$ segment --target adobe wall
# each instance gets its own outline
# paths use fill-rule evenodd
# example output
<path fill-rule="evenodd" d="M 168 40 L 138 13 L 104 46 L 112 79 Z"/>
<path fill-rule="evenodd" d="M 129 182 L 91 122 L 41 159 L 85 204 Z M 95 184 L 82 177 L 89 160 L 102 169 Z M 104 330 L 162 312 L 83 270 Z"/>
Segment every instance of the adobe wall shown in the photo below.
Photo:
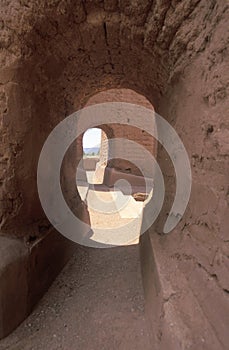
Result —
<path fill-rule="evenodd" d="M 228 11 L 225 3 L 218 1 L 214 4 L 200 2 L 198 6 L 199 10 L 199 25 L 202 29 L 201 34 L 192 37 L 184 28 L 180 28 L 170 49 L 177 51 L 175 43 L 179 43 L 178 47 L 185 47 L 188 52 L 196 52 L 196 57 L 184 68 L 186 59 L 184 54 L 178 55 L 173 72 L 170 73 L 170 83 L 158 109 L 160 114 L 168 119 L 178 132 L 183 141 L 189 155 L 192 167 L 192 189 L 190 201 L 184 217 L 176 229 L 168 235 L 162 235 L 163 214 L 142 239 L 142 247 L 143 271 L 148 309 L 151 320 L 154 340 L 159 349 L 226 349 L 229 341 L 227 327 L 229 320 L 229 305 L 228 294 L 229 288 L 228 267 L 229 211 L 228 183 L 229 165 L 228 158 L 229 152 L 228 95 L 229 91 L 228 58 L 228 30 L 226 26 Z M 175 190 L 174 171 L 169 159 L 165 162 L 167 154 L 158 148 L 158 160 L 166 176 L 167 192 L 167 199 L 162 212 L 165 216 L 171 208 Z M 193 16 L 192 24 L 196 23 Z"/>
<path fill-rule="evenodd" d="M 84 1 L 34 0 L 28 3 L 14 1 L 3 1 L 1 7 L 0 102 L 1 109 L 0 130 L 1 137 L 0 172 L 0 231 L 2 236 L 15 237 L 28 241 L 29 236 L 42 237 L 48 225 L 38 199 L 36 180 L 37 162 L 43 143 L 51 131 L 63 118 L 84 105 L 96 93 L 112 88 L 129 88 L 145 96 L 158 112 L 174 126 L 184 143 L 192 163 L 193 182 L 191 199 L 186 214 L 178 227 L 171 235 L 161 235 L 161 223 L 165 221 L 174 193 L 175 174 L 167 156 L 159 147 L 158 156 L 167 186 L 165 206 L 157 222 L 142 239 L 142 263 L 148 313 L 151 321 L 152 344 L 161 349 L 226 349 L 228 345 L 228 289 L 228 92 L 229 83 L 228 70 L 228 3 L 224 0 L 194 0 L 122 1 L 108 0 Z M 66 156 L 67 168 L 66 192 L 72 194 L 75 188 L 69 188 L 75 179 L 74 166 Z M 75 208 L 81 210 L 79 196 L 73 199 Z M 27 315 L 20 309 L 18 323 Z M 7 311 L 1 315 L 3 322 Z M 3 329 L 0 336 L 7 334 Z M 76 152 L 74 146 L 71 151 Z"/>
<path fill-rule="evenodd" d="M 108 161 L 108 139 L 106 134 L 102 129 L 101 136 L 101 145 L 99 157 L 100 158 L 99 161 L 101 166 L 106 166 Z"/>

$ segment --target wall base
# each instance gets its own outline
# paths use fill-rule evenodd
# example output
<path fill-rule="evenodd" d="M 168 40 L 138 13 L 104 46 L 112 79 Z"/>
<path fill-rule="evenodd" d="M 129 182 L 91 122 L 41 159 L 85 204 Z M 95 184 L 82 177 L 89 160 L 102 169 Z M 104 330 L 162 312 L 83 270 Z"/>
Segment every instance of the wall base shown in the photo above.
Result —
<path fill-rule="evenodd" d="M 77 245 L 65 238 L 53 229 L 51 231 L 28 247 L 24 242 L 18 239 L 10 238 L 4 236 L 0 237 L 0 340 L 10 333 L 27 317 L 32 310 L 34 306 L 47 290 L 60 271 L 76 249 Z"/>
<path fill-rule="evenodd" d="M 143 176 L 139 176 L 119 171 L 113 168 L 106 167 L 105 169 L 104 176 L 104 184 L 109 187 L 113 187 L 116 181 L 123 179 L 129 182 L 129 184 L 133 187 L 131 188 L 136 188 L 141 189 L 141 192 L 147 192 L 147 193 L 151 191 L 153 187 L 153 179 L 149 178 L 144 178 Z"/>
<path fill-rule="evenodd" d="M 140 238 L 141 264 L 145 297 L 145 306 L 150 326 L 151 341 L 155 350 L 182 350 L 187 349 L 216 350 L 226 350 L 228 346 L 229 337 L 227 329 L 228 322 L 225 321 L 228 316 L 228 301 L 224 296 L 219 294 L 215 297 L 216 293 L 218 293 L 214 278 L 210 279 L 199 267 L 192 267 L 193 275 L 191 278 L 191 272 L 185 270 L 185 261 L 181 261 L 182 271 L 174 255 L 170 255 L 167 245 L 168 239 L 171 247 L 173 241 L 179 244 L 175 232 L 169 235 L 159 236 L 152 227 Z M 183 251 L 179 248 L 179 260 L 182 255 Z M 189 262 L 190 257 L 186 255 L 185 260 Z M 214 299 L 211 297 L 214 292 Z"/>

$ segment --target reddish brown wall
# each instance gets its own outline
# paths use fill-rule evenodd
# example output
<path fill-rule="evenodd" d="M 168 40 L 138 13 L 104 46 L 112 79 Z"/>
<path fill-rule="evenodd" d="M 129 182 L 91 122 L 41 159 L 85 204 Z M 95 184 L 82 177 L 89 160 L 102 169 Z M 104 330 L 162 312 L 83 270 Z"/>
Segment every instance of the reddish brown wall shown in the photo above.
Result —
<path fill-rule="evenodd" d="M 200 2 L 187 22 L 191 25 L 196 25 L 196 35 L 192 35 L 187 28 L 179 28 L 170 49 L 176 56 L 174 70 L 170 72 L 169 85 L 162 99 L 158 110 L 177 130 L 185 145 L 192 165 L 192 191 L 190 201 L 184 217 L 176 229 L 168 235 L 161 235 L 164 218 L 170 209 L 174 196 L 174 170 L 164 151 L 159 146 L 158 159 L 166 177 L 167 195 L 163 213 L 157 222 L 142 239 L 142 255 L 147 304 L 152 324 L 153 338 L 159 349 L 226 349 L 229 341 L 227 327 L 229 320 L 229 304 L 228 297 L 229 285 L 228 270 L 229 208 L 228 195 L 229 153 L 228 108 L 229 80 L 228 71 L 229 59 L 227 44 L 228 32 L 226 25 L 228 14 L 223 1 L 215 2 Z M 186 53 L 190 54 L 188 66 Z"/>
<path fill-rule="evenodd" d="M 225 0 L 139 1 L 52 1 L 33 0 L 29 3 L 16 1 L 2 2 L 0 72 L 0 103 L 1 107 L 0 132 L 1 136 L 0 173 L 0 225 L 1 235 L 24 237 L 31 233 L 39 235 L 40 222 L 45 218 L 40 206 L 36 186 L 36 168 L 41 147 L 54 126 L 66 116 L 86 103 L 88 99 L 96 93 L 111 88 L 130 88 L 144 95 L 162 115 L 170 121 L 181 137 L 187 149 L 192 164 L 193 180 L 192 195 L 188 210 L 178 229 L 168 236 L 160 236 L 160 222 L 164 222 L 168 208 L 164 209 L 155 227 L 149 230 L 148 243 L 145 258 L 144 270 L 147 305 L 151 317 L 153 341 L 161 349 L 226 349 L 228 345 L 228 250 L 228 90 L 229 83 L 228 71 L 228 5 Z M 167 157 L 159 150 L 158 154 L 167 184 L 166 206 L 170 208 L 174 187 L 174 173 Z M 69 178 L 74 178 L 73 166 Z"/>

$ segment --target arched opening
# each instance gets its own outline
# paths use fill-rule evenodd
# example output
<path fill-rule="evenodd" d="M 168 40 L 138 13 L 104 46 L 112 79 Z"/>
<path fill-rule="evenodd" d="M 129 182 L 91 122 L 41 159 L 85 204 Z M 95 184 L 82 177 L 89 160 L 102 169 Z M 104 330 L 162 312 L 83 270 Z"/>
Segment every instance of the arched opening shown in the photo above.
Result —
<path fill-rule="evenodd" d="M 99 125 L 103 131 L 104 140 L 102 144 L 106 151 L 105 159 L 106 167 L 105 175 L 108 186 L 113 186 L 115 179 L 119 178 L 118 172 L 123 178 L 128 173 L 131 180 L 131 176 L 143 176 L 142 172 L 143 170 L 145 176 L 151 172 L 147 170 L 147 159 L 143 159 L 140 149 L 135 149 L 136 155 L 135 160 L 138 166 L 135 165 L 126 159 L 117 158 L 116 153 L 121 153 L 120 150 L 115 150 L 109 149 L 109 139 L 128 139 L 141 145 L 155 157 L 156 157 L 157 145 L 155 138 L 146 131 L 144 127 L 138 128 L 127 124 L 123 125 L 116 123 Z M 147 98 L 143 95 L 131 89 L 121 88 L 117 88 L 113 89 L 108 89 L 94 95 L 89 98 L 85 106 L 91 106 L 99 103 L 110 102 L 129 103 L 138 106 L 142 106 L 150 110 L 154 111 L 154 108 Z M 151 129 L 156 129 L 154 118 L 152 114 L 150 124 Z M 109 168 L 114 170 L 112 175 L 109 174 Z M 129 152 L 133 151 L 130 146 Z M 120 144 L 120 148 L 125 146 Z M 123 148 L 123 154 L 125 154 L 125 150 Z M 149 169 L 151 163 L 149 161 Z M 106 157 L 109 157 L 108 162 Z M 113 175 L 114 179 L 111 179 Z"/>
<path fill-rule="evenodd" d="M 80 139 L 82 143 L 82 157 L 79 161 L 78 169 L 79 179 L 77 186 L 78 191 L 82 201 L 86 203 L 89 214 L 87 222 L 90 222 L 92 232 L 98 228 L 108 228 L 123 227 L 123 245 L 137 244 L 139 242 L 141 223 L 144 207 L 144 203 L 153 190 L 153 170 L 152 157 L 156 159 L 156 142 L 154 137 L 147 130 L 147 125 L 140 128 L 127 124 L 118 123 L 117 121 L 109 122 L 109 114 L 112 114 L 112 105 L 103 116 L 103 124 L 96 124 L 96 118 L 95 121 L 96 127 L 90 128 L 86 130 Z M 99 104 L 110 103 L 129 104 L 134 107 L 142 106 L 153 112 L 149 118 L 150 130 L 156 129 L 154 118 L 154 109 L 150 102 L 142 95 L 131 89 L 117 89 L 107 89 L 90 97 L 85 106 L 86 107 L 94 106 L 99 108 Z M 125 233 L 125 226 L 138 217 L 131 229 L 132 235 L 124 239 Z M 129 120 L 128 110 L 121 106 L 122 118 Z M 105 210 L 113 202 L 114 207 L 111 212 Z M 86 176 L 80 178 L 81 171 L 86 171 Z M 115 204 L 119 202 L 122 203 L 121 208 Z M 85 117 L 83 117 L 81 123 L 85 123 Z M 112 243 L 119 245 L 118 240 Z M 78 121 L 78 127 L 81 127 L 80 121 Z M 137 113 L 137 109 L 134 113 L 137 118 Z M 101 202 L 105 204 L 101 210 L 102 206 Z M 91 238 L 96 237 L 92 233 Z M 144 149 L 147 149 L 144 155 Z M 127 229 L 130 230 L 130 224 Z"/>

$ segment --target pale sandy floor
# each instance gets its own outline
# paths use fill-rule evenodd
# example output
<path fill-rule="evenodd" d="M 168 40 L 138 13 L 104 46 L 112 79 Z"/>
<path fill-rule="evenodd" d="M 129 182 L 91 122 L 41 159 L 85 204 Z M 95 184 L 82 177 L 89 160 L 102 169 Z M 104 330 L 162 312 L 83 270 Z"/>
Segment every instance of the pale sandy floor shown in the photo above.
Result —
<path fill-rule="evenodd" d="M 143 207 L 143 202 L 135 201 L 131 195 L 125 195 L 122 191 L 109 188 L 104 185 L 90 185 L 81 183 L 83 184 L 78 187 L 82 200 L 86 201 L 90 215 L 90 223 L 94 233 L 93 239 L 95 240 L 102 241 L 102 239 L 96 231 L 96 229 L 114 229 L 114 236 L 115 234 L 115 228 L 120 228 L 122 237 L 120 240 L 120 236 L 117 236 L 117 240 L 115 240 L 115 235 L 111 240 L 112 245 L 122 245 L 137 244 L 139 241 L 139 236 L 141 224 Z M 92 172 L 87 172 L 88 182 L 92 183 L 95 182 L 94 173 Z"/>

